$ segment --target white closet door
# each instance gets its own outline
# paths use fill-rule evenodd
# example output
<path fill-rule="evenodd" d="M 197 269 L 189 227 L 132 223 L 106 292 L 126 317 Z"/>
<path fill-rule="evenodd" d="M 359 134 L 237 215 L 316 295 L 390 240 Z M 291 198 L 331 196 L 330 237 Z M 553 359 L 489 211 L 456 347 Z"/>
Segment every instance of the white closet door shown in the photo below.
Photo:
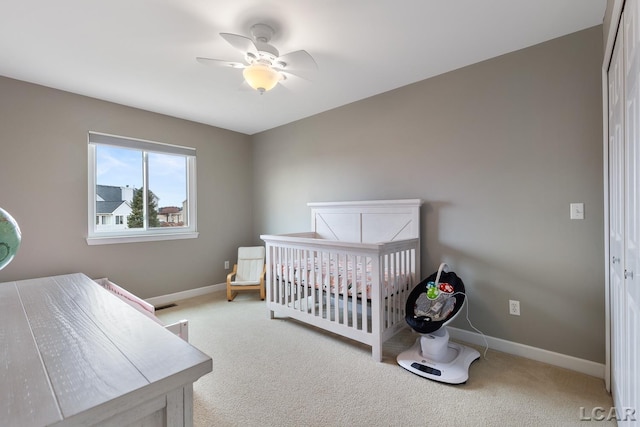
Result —
<path fill-rule="evenodd" d="M 640 253 L 640 132 L 640 27 L 638 1 L 626 2 L 623 18 L 625 78 L 624 82 L 625 92 L 625 140 L 626 176 L 625 203 L 626 207 L 625 236 L 625 309 L 624 344 L 622 350 L 625 354 L 624 369 L 626 378 L 621 403 L 624 407 L 633 408 L 640 413 L 640 372 L 639 368 L 640 344 L 638 337 L 640 330 Z"/>
<path fill-rule="evenodd" d="M 624 311 L 624 271 L 625 241 L 624 235 L 625 225 L 625 193 L 624 106 L 624 68 L 622 42 L 622 37 L 618 37 L 612 56 L 611 64 L 608 73 L 609 107 L 609 218 L 610 222 L 609 227 L 610 265 L 609 274 L 610 291 L 611 383 L 613 396 L 624 396 L 624 354 L 621 350 L 624 344 Z"/>

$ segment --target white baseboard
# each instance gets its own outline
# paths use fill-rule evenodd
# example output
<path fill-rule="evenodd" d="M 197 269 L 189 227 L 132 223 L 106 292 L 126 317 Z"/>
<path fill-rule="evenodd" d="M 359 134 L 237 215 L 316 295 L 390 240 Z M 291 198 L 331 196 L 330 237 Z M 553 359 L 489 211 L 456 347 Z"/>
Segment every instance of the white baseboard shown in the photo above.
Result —
<path fill-rule="evenodd" d="M 598 363 L 538 348 L 485 335 L 486 344 L 482 334 L 452 327 L 447 327 L 451 338 L 484 347 L 487 343 L 491 349 L 545 363 L 604 379 L 605 365 Z M 166 305 L 184 299 L 191 298 L 226 289 L 226 282 L 208 286 L 146 299 L 147 302 L 155 306 Z"/>
<path fill-rule="evenodd" d="M 491 349 L 541 362 L 604 379 L 605 365 L 587 360 L 542 349 L 489 336 L 485 336 L 486 342 L 481 334 L 461 329 L 451 327 L 447 327 L 451 338 L 484 347 L 488 344 Z"/>
<path fill-rule="evenodd" d="M 180 292 L 149 298 L 145 300 L 147 302 L 155 306 L 159 306 L 169 304 L 181 300 L 195 297 L 222 290 L 226 290 L 226 283 L 221 283 L 212 285 Z"/>

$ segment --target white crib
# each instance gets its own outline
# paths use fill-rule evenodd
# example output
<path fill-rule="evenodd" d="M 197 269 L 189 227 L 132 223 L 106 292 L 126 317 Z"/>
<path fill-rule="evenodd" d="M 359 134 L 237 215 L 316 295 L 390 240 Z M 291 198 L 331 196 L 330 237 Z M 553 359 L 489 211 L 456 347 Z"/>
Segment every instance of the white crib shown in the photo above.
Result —
<path fill-rule="evenodd" d="M 420 207 L 422 202 L 418 199 L 356 202 L 308 203 L 312 210 L 312 232 L 278 235 L 262 235 L 267 251 L 266 301 L 272 319 L 276 314 L 287 316 L 371 346 L 373 359 L 382 361 L 382 344 L 407 324 L 404 319 L 406 299 L 420 277 Z"/>

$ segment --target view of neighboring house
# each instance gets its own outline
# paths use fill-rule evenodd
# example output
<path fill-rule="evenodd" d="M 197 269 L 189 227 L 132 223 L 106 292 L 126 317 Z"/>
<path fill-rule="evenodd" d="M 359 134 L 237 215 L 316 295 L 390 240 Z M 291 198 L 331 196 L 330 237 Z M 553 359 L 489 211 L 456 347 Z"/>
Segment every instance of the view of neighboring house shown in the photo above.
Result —
<path fill-rule="evenodd" d="M 102 185 L 96 185 L 96 228 L 100 231 L 106 231 L 127 229 L 127 218 L 131 211 L 131 203 L 133 199 L 134 188 Z"/>
<path fill-rule="evenodd" d="M 171 206 L 166 207 L 162 207 L 158 209 L 158 218 L 162 226 L 184 226 L 183 213 L 184 209 L 179 207 Z"/>
<path fill-rule="evenodd" d="M 96 229 L 99 231 L 105 231 L 120 230 L 128 228 L 127 218 L 132 213 L 132 204 L 135 188 L 127 186 L 123 187 L 118 186 L 96 185 Z M 185 211 L 184 207 L 169 206 L 159 208 L 157 216 L 161 226 L 183 226 L 184 222 L 183 215 Z"/>

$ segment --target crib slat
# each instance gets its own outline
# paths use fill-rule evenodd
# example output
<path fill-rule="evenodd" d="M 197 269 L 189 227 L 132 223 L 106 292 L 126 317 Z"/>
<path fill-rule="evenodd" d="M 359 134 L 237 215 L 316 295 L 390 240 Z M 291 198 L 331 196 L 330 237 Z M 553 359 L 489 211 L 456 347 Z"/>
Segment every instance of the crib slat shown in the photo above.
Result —
<path fill-rule="evenodd" d="M 396 254 L 392 253 L 388 254 L 389 264 L 388 282 L 388 292 L 385 292 L 385 297 L 384 301 L 387 301 L 387 306 L 385 310 L 384 322 L 385 322 L 383 327 L 387 327 L 393 323 L 393 314 L 394 300 L 397 293 L 396 291 L 397 285 L 397 271 Z"/>
<path fill-rule="evenodd" d="M 288 248 L 285 252 L 285 264 L 287 265 L 288 277 L 285 283 L 286 299 L 286 305 L 291 307 L 293 301 L 292 296 L 292 287 L 295 282 L 295 275 L 296 273 L 294 269 L 293 262 L 294 261 L 293 254 L 293 250 Z"/>
<path fill-rule="evenodd" d="M 393 253 L 390 255 L 392 264 L 391 273 L 388 275 L 393 278 L 391 281 L 391 285 L 387 294 L 387 299 L 389 302 L 387 309 L 385 310 L 387 313 L 387 327 L 395 323 L 395 321 L 397 310 L 397 304 L 398 294 L 400 287 L 399 266 L 399 262 L 398 253 Z"/>
<path fill-rule="evenodd" d="M 349 320 L 348 311 L 349 305 L 348 301 L 349 295 L 349 270 L 348 272 L 350 258 L 348 254 L 341 254 L 344 263 L 342 267 L 343 274 L 342 275 L 342 282 L 340 287 L 338 290 L 338 296 L 342 302 L 342 316 L 339 322 L 347 325 Z"/>
<path fill-rule="evenodd" d="M 313 266 L 311 263 L 310 253 L 308 249 L 302 250 L 301 259 L 305 266 L 304 275 L 304 282 L 300 284 L 300 289 L 301 309 L 308 313 L 309 303 L 307 298 L 308 292 L 308 287 L 312 278 Z"/>
<path fill-rule="evenodd" d="M 272 247 L 273 262 L 273 275 L 270 277 L 276 282 L 270 287 L 274 294 L 272 298 L 268 301 L 272 301 L 277 304 L 281 304 L 281 290 L 282 275 L 283 275 L 281 267 L 282 266 L 281 255 L 282 247 Z"/>
<path fill-rule="evenodd" d="M 392 277 L 389 277 L 391 272 L 390 260 L 389 254 L 385 253 L 383 257 L 382 264 L 382 271 L 384 275 L 384 279 L 387 283 L 387 286 L 392 286 Z M 388 314 L 388 310 L 382 309 L 381 313 L 382 313 L 380 320 L 382 325 L 387 325 L 386 317 Z M 381 289 L 381 297 L 380 301 L 385 308 L 389 302 L 384 293 Z"/>
<path fill-rule="evenodd" d="M 277 282 L 274 291 L 274 301 L 279 304 L 283 304 L 282 297 L 282 289 L 283 273 L 281 268 L 282 264 L 282 247 L 277 247 L 275 252 L 277 265 L 273 265 L 276 270 L 274 273 L 277 278 Z"/>
<path fill-rule="evenodd" d="M 392 254 L 385 254 L 385 277 L 388 289 L 393 289 L 395 285 L 394 268 L 393 258 Z M 382 311 L 383 313 L 382 319 L 383 327 L 387 326 L 389 323 L 390 310 L 389 307 L 392 303 L 393 296 L 387 292 L 383 292 L 381 301 L 383 301 L 386 309 Z"/>
<path fill-rule="evenodd" d="M 381 282 L 384 277 L 384 263 L 379 256 L 372 259 L 372 271 L 376 272 L 378 279 L 371 284 L 376 286 L 376 296 L 371 298 L 371 335 L 372 355 L 375 360 L 382 361 L 382 336 L 383 332 L 382 327 L 383 305 L 384 304 L 381 286 Z"/>
<path fill-rule="evenodd" d="M 358 267 L 362 257 L 360 257 L 357 255 L 352 255 L 352 296 L 350 301 L 351 305 L 351 324 L 353 328 L 358 329 L 358 285 L 361 284 L 366 293 L 366 282 L 362 282 L 362 278 Z M 361 301 L 366 301 L 366 294 Z"/>
<path fill-rule="evenodd" d="M 332 302 L 333 322 L 338 323 L 339 317 L 338 291 L 340 285 L 340 281 L 339 266 L 340 257 L 339 253 L 336 253 L 332 267 L 333 269 L 334 285 L 332 290 L 333 294 Z"/>
<path fill-rule="evenodd" d="M 406 253 L 403 251 L 398 253 L 399 263 L 399 269 L 398 273 L 400 278 L 397 289 L 396 294 L 395 306 L 394 311 L 394 323 L 402 321 L 402 317 L 403 309 L 401 302 L 403 299 L 406 283 L 408 277 L 406 274 Z"/>
<path fill-rule="evenodd" d="M 280 278 L 279 287 L 279 296 L 278 301 L 280 305 L 286 306 L 286 284 L 289 279 L 288 268 L 286 257 L 286 248 L 280 248 L 279 254 L 280 266 L 278 273 Z"/>
<path fill-rule="evenodd" d="M 288 253 L 289 253 L 289 248 L 283 248 L 282 258 L 282 262 L 285 269 L 282 274 L 284 278 L 282 285 L 282 293 L 281 298 L 283 306 L 289 306 L 288 295 L 288 290 L 289 284 L 291 280 L 291 273 L 290 269 Z"/>
<path fill-rule="evenodd" d="M 388 287 L 393 287 L 393 275 L 391 260 L 391 255 L 387 252 L 385 252 L 381 266 L 383 274 L 384 279 Z M 387 321 L 388 311 L 386 308 L 389 303 L 389 299 L 385 289 L 381 289 L 381 299 L 380 297 L 381 307 L 380 306 L 381 313 L 380 320 L 381 324 L 381 328 L 383 328 L 387 325 Z"/>
<path fill-rule="evenodd" d="M 296 300 L 299 310 L 302 311 L 305 309 L 304 292 L 304 288 L 308 280 L 308 268 L 305 255 L 307 249 L 297 249 L 297 257 L 299 269 L 300 280 L 297 282 L 295 292 L 296 290 Z"/>
<path fill-rule="evenodd" d="M 366 333 L 370 333 L 369 320 L 369 308 L 368 297 L 366 289 L 364 289 L 365 294 L 363 297 L 363 301 L 361 305 L 361 316 L 362 322 L 361 329 Z M 367 284 L 370 288 L 370 292 L 371 298 L 375 298 L 375 294 L 376 290 L 375 285 L 375 277 L 378 273 L 373 267 L 372 261 L 374 257 L 366 256 L 365 259 L 365 264 L 363 268 L 366 277 L 368 268 L 371 272 L 372 281 L 370 282 L 366 280 Z"/>
<path fill-rule="evenodd" d="M 312 314 L 315 314 L 316 307 L 315 306 L 315 294 L 314 289 L 316 281 L 316 264 L 315 259 L 316 256 L 315 251 L 309 251 L 308 256 L 308 261 L 310 265 L 310 277 L 306 287 L 306 297 L 308 304 L 307 311 Z"/>
<path fill-rule="evenodd" d="M 324 313 L 325 319 L 330 322 L 331 320 L 331 303 L 332 297 L 331 292 L 330 279 L 329 277 L 331 273 L 331 259 L 332 255 L 329 251 L 325 255 L 324 264 L 323 268 L 325 269 L 323 275 L 322 284 L 322 288 L 325 302 L 324 307 L 325 312 Z"/>

